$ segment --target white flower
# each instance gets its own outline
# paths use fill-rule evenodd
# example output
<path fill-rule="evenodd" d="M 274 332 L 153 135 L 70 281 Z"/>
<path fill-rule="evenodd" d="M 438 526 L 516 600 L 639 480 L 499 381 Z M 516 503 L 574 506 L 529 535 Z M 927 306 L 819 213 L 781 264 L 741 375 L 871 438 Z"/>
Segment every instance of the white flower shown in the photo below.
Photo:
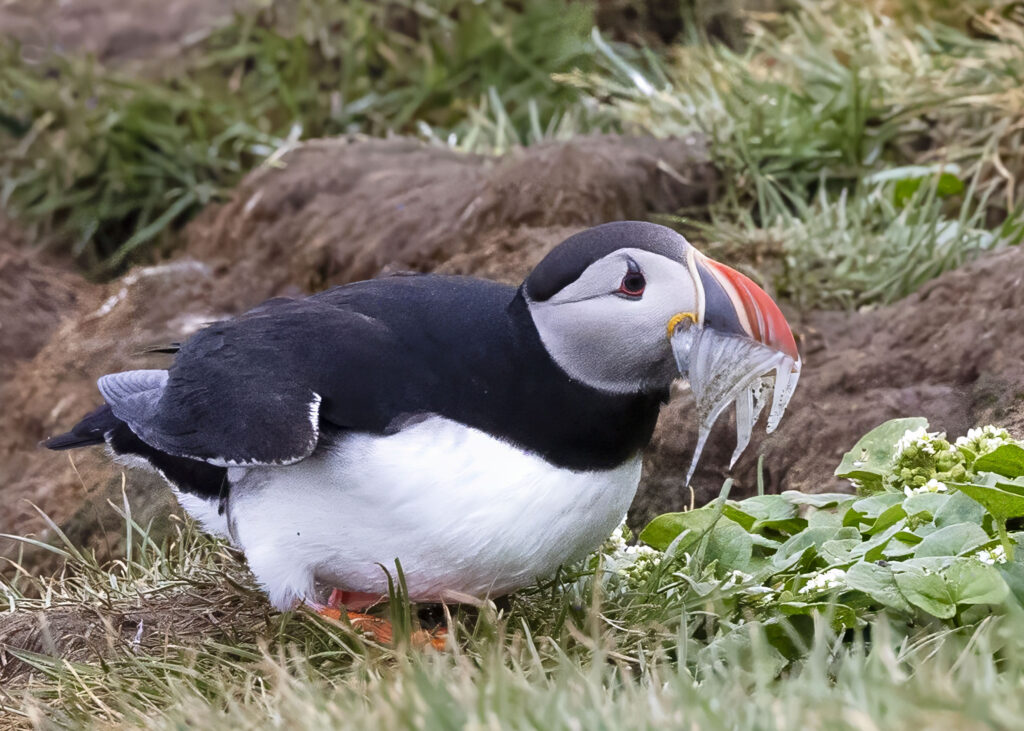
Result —
<path fill-rule="evenodd" d="M 920 428 L 906 431 L 902 437 L 897 442 L 895 450 L 895 458 L 898 459 L 907 448 L 913 445 L 916 445 L 928 454 L 935 454 L 934 440 L 945 438 L 945 432 L 928 432 L 924 426 Z"/>
<path fill-rule="evenodd" d="M 727 576 L 720 588 L 723 589 L 727 589 L 737 585 L 745 583 L 754 577 L 751 575 L 739 570 L 732 570 Z"/>
<path fill-rule="evenodd" d="M 645 545 L 627 545 L 625 521 L 609 536 L 599 552 L 605 556 L 605 565 L 607 569 L 637 583 L 646 580 L 653 570 L 661 564 L 662 552 L 652 547 Z"/>
<path fill-rule="evenodd" d="M 986 564 L 991 565 L 998 563 L 1006 563 L 1007 559 L 1005 549 L 1002 545 L 998 545 L 991 549 L 983 549 L 976 553 L 973 557 Z"/>
<path fill-rule="evenodd" d="M 942 493 L 948 490 L 947 486 L 934 478 L 931 478 L 922 486 L 914 488 L 908 486 L 904 488 L 904 492 L 907 497 L 915 494 L 930 493 Z"/>
<path fill-rule="evenodd" d="M 992 451 L 1003 444 L 1015 442 L 1007 430 L 989 425 L 982 427 L 969 429 L 967 435 L 958 437 L 955 443 L 955 447 L 968 449 L 979 456 Z"/>
<path fill-rule="evenodd" d="M 606 540 L 601 549 L 601 553 L 613 558 L 621 557 L 626 552 L 627 544 L 624 534 L 625 526 L 625 521 L 623 521 Z"/>
<path fill-rule="evenodd" d="M 800 589 L 798 593 L 805 594 L 841 587 L 845 584 L 846 572 L 842 569 L 834 568 L 819 572 L 810 577 L 804 586 Z"/>

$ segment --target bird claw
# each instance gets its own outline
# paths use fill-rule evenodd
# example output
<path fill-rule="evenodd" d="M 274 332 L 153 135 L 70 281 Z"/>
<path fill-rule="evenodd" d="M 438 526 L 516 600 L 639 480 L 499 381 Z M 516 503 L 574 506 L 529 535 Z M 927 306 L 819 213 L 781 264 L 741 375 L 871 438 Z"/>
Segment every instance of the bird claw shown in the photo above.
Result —
<path fill-rule="evenodd" d="M 318 615 L 332 621 L 341 622 L 343 613 L 350 627 L 370 636 L 377 643 L 387 646 L 394 646 L 394 632 L 392 623 L 385 619 L 360 612 L 346 610 L 338 601 L 338 590 L 333 590 L 327 605 L 311 604 L 310 606 Z M 410 637 L 411 645 L 417 649 L 423 649 L 429 646 L 438 652 L 446 649 L 448 633 L 446 627 L 438 627 L 431 630 L 415 630 Z"/>

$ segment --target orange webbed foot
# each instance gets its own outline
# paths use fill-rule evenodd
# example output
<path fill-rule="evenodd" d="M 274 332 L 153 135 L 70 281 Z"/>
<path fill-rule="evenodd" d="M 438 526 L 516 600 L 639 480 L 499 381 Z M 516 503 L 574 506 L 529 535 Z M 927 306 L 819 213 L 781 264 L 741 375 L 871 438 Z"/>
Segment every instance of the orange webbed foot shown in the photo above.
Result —
<path fill-rule="evenodd" d="M 394 630 L 391 622 L 383 618 L 356 611 L 349 611 L 343 602 L 349 598 L 349 593 L 334 589 L 326 605 L 311 603 L 307 605 L 321 616 L 333 621 L 341 621 L 343 614 L 350 626 L 369 635 L 379 644 L 390 646 L 394 643 Z M 410 637 L 412 646 L 418 649 L 429 647 L 441 652 L 446 648 L 448 633 L 446 627 L 438 627 L 431 630 L 415 630 Z M 371 595 L 359 595 L 361 605 Z M 379 602 L 382 598 L 376 597 L 368 606 Z"/>

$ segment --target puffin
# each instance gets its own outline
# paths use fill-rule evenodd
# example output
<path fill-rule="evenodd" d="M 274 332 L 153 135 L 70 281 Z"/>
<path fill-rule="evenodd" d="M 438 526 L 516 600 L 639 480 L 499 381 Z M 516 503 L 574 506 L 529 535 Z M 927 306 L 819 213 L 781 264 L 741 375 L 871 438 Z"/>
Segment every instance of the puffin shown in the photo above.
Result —
<path fill-rule="evenodd" d="M 671 228 L 647 222 L 622 220 L 583 230 L 554 247 L 518 286 L 463 276 L 406 273 L 347 284 L 301 298 L 274 298 L 234 318 L 211 323 L 169 349 L 174 359 L 167 369 L 133 370 L 99 376 L 97 386 L 104 403 L 68 431 L 42 443 L 55 451 L 103 444 L 116 461 L 160 473 L 186 512 L 205 530 L 237 546 L 273 606 L 284 611 L 304 605 L 328 616 L 370 621 L 364 610 L 386 599 L 397 559 L 413 603 L 481 603 L 527 586 L 597 549 L 624 519 L 641 479 L 642 457 L 674 380 L 687 377 L 672 336 L 689 327 L 799 361 L 794 335 L 775 302 L 748 277 L 703 255 Z M 715 380 L 715 360 L 700 375 Z"/>

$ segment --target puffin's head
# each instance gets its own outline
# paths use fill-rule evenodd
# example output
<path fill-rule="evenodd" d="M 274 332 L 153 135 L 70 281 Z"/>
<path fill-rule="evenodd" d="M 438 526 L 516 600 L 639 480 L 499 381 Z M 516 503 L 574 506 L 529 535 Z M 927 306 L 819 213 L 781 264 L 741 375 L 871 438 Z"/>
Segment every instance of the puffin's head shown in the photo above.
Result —
<path fill-rule="evenodd" d="M 673 334 L 691 323 L 723 335 L 747 338 L 799 361 L 793 334 L 778 307 L 764 291 L 744 275 L 701 254 L 674 230 L 653 223 L 629 221 L 604 224 L 574 235 L 555 247 L 526 278 L 522 290 L 541 340 L 553 359 L 574 379 L 605 391 L 621 393 L 654 392 L 665 389 L 680 373 L 672 343 Z"/>

